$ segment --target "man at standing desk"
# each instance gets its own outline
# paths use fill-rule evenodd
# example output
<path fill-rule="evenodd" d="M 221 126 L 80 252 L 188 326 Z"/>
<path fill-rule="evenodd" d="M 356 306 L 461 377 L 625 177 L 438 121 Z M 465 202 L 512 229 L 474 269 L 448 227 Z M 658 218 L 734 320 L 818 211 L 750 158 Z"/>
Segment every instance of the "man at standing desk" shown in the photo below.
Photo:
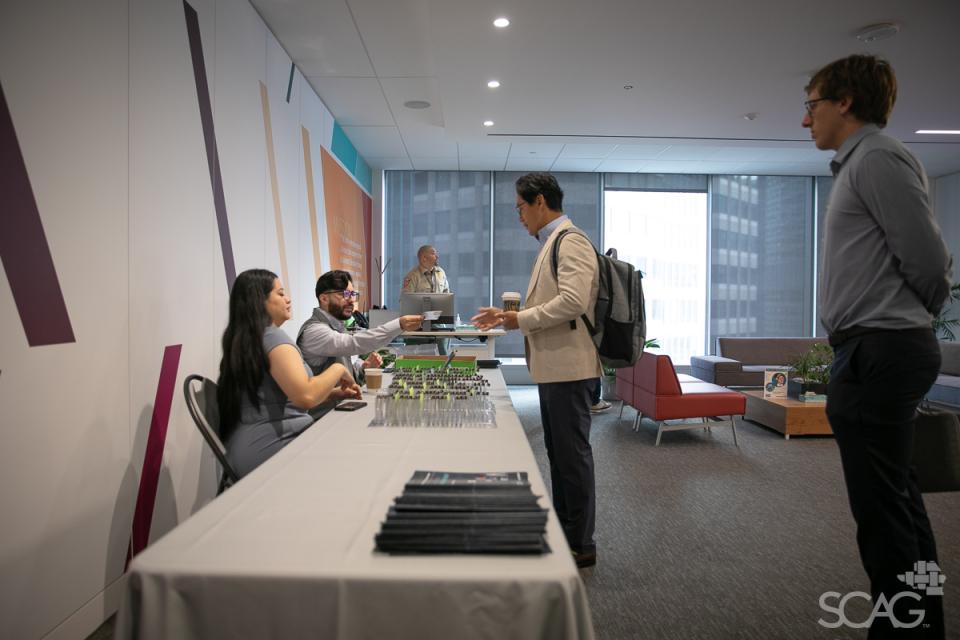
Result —
<path fill-rule="evenodd" d="M 445 272 L 439 265 L 439 253 L 432 245 L 424 245 L 419 248 L 417 254 L 419 264 L 409 271 L 404 278 L 401 292 L 408 293 L 447 293 L 451 291 Z M 418 337 L 407 337 L 403 339 L 406 344 L 436 344 L 440 355 L 446 355 L 448 351 L 448 339 L 444 338 Z"/>
<path fill-rule="evenodd" d="M 802 126 L 809 129 L 818 149 L 837 151 L 830 165 L 835 178 L 827 208 L 820 285 L 820 317 L 835 353 L 828 387 L 826 412 L 839 448 L 851 510 L 857 525 L 857 542 L 876 605 L 883 597 L 893 610 L 893 617 L 876 616 L 867 637 L 944 637 L 942 591 L 916 590 L 900 578 L 938 560 L 934 536 L 911 466 L 916 409 L 938 375 L 941 353 L 931 323 L 949 295 L 951 260 L 930 208 L 927 177 L 921 164 L 900 142 L 882 133 L 897 97 L 897 82 L 889 62 L 869 55 L 855 55 L 834 62 L 819 70 L 809 82 Z M 914 621 L 916 610 L 923 610 L 923 627 L 899 629 L 893 621 Z"/>
<path fill-rule="evenodd" d="M 541 245 L 529 282 L 525 310 L 505 311 L 495 307 L 482 307 L 472 320 L 479 329 L 501 326 L 507 330 L 520 329 L 524 336 L 526 358 L 531 377 L 538 387 L 542 423 L 550 466 L 553 503 L 578 567 L 588 567 L 596 564 L 594 463 L 589 439 L 593 388 L 602 371 L 596 348 L 581 316 L 586 315 L 591 323 L 599 286 L 598 268 L 595 250 L 584 234 L 574 227 L 562 210 L 563 192 L 553 175 L 545 173 L 530 173 L 516 181 L 516 207 L 521 223 Z M 559 231 L 568 230 L 559 246 L 557 272 L 553 273 L 551 256 Z"/>
<path fill-rule="evenodd" d="M 425 245 L 420 247 L 417 254 L 419 264 L 409 271 L 404 278 L 402 291 L 409 293 L 445 293 L 451 291 L 445 272 L 438 264 L 439 254 L 435 248 L 430 245 Z"/>

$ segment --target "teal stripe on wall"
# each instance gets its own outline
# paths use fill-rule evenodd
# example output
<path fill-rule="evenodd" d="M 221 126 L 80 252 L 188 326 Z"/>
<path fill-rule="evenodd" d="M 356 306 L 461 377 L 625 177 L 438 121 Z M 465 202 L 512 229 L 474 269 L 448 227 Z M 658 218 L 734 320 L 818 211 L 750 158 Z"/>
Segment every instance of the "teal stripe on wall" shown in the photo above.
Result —
<path fill-rule="evenodd" d="M 356 167 L 358 155 L 356 149 L 347 137 L 340 124 L 334 121 L 334 126 L 331 145 L 331 149 L 333 153 L 351 173 L 356 174 Z"/>
<path fill-rule="evenodd" d="M 372 170 L 362 157 L 358 155 L 357 158 L 355 176 L 360 184 L 367 190 L 367 192 L 372 194 Z"/>
<path fill-rule="evenodd" d="M 372 194 L 372 170 L 363 158 L 358 152 L 341 127 L 338 122 L 334 121 L 333 133 L 330 147 L 331 151 L 340 161 L 368 193 Z"/>

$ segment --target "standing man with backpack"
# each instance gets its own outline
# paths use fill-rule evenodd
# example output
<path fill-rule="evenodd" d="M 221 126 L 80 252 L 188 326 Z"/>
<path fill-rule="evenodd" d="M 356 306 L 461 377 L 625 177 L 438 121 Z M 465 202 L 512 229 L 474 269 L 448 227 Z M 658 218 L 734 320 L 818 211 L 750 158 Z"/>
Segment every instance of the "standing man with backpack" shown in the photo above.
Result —
<path fill-rule="evenodd" d="M 500 326 L 507 330 L 518 329 L 523 333 L 527 363 L 532 379 L 538 386 L 542 424 L 550 466 L 553 502 L 578 568 L 596 564 L 596 546 L 593 538 L 595 521 L 595 485 L 593 456 L 589 440 L 593 386 L 602 373 L 598 352 L 584 319 L 592 324 L 599 286 L 598 256 L 588 238 L 574 226 L 562 210 L 563 193 L 554 176 L 547 173 L 529 173 L 516 181 L 516 207 L 521 224 L 539 241 L 541 248 L 534 265 L 527 291 L 525 308 L 520 311 L 504 311 L 495 307 L 482 307 L 472 320 L 480 330 Z M 571 229 L 556 253 L 556 268 L 552 268 L 552 255 L 561 231 Z"/>

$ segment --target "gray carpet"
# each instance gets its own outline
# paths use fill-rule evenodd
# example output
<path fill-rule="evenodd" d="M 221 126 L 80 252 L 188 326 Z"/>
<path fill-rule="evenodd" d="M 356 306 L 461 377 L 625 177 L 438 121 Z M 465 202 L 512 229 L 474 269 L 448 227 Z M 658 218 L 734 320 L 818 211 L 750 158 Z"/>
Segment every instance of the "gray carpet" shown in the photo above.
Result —
<path fill-rule="evenodd" d="M 865 630 L 825 629 L 817 619 L 837 619 L 819 608 L 822 592 L 870 591 L 859 561 L 836 444 L 831 437 L 795 437 L 790 439 L 747 421 L 737 421 L 740 448 L 735 448 L 729 427 L 664 433 L 660 447 L 654 447 L 656 427 L 645 420 L 639 432 L 632 431 L 633 409 L 627 408 L 618 420 L 619 402 L 608 412 L 594 416 L 591 440 L 596 464 L 598 565 L 580 572 L 588 591 L 596 634 L 600 640 L 651 638 L 703 639 L 746 638 L 865 638 Z M 925 495 L 926 504 L 937 538 L 941 569 L 946 576 L 945 601 L 947 637 L 960 638 L 960 492 Z M 510 387 L 511 396 L 548 486 L 549 476 L 535 387 Z M 861 622 L 869 616 L 869 603 L 855 598 L 847 608 L 848 618 Z"/>

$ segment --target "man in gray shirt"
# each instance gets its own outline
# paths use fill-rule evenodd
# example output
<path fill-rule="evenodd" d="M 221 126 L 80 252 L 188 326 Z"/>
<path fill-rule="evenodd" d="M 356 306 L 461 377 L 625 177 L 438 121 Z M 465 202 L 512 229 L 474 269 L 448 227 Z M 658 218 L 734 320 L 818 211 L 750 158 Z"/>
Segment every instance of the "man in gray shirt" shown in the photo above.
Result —
<path fill-rule="evenodd" d="M 305 360 L 315 374 L 319 374 L 334 362 L 341 362 L 354 376 L 358 383 L 364 383 L 364 368 L 378 366 L 383 362 L 376 350 L 387 345 L 392 339 L 404 331 L 412 331 L 420 326 L 423 316 L 415 315 L 404 316 L 380 326 L 361 331 L 347 332 L 344 323 L 354 312 L 359 295 L 354 289 L 351 276 L 347 271 L 333 270 L 324 274 L 318 279 L 315 290 L 318 306 L 311 317 L 302 325 L 297 338 L 297 344 L 301 350 Z M 370 352 L 369 358 L 361 360 L 356 356 Z"/>
<path fill-rule="evenodd" d="M 942 597 L 914 590 L 897 577 L 916 570 L 915 563 L 938 561 L 934 536 L 911 467 L 913 433 L 917 406 L 937 377 L 941 351 L 931 325 L 949 295 L 952 261 L 930 209 L 927 178 L 921 165 L 901 143 L 881 132 L 896 101 L 896 77 L 888 63 L 871 55 L 856 55 L 833 62 L 816 73 L 806 88 L 808 96 L 803 126 L 810 129 L 817 148 L 837 150 L 830 167 L 835 177 L 826 214 L 823 259 L 820 275 L 820 317 L 835 353 L 828 389 L 827 414 L 838 444 L 862 562 L 869 577 L 873 599 L 893 602 L 894 618 L 904 624 L 916 619 L 911 610 L 924 610 L 922 625 L 911 630 L 896 630 L 890 617 L 876 616 L 868 637 L 881 638 L 905 631 L 944 638 Z M 910 597 L 893 598 L 905 590 Z"/>

